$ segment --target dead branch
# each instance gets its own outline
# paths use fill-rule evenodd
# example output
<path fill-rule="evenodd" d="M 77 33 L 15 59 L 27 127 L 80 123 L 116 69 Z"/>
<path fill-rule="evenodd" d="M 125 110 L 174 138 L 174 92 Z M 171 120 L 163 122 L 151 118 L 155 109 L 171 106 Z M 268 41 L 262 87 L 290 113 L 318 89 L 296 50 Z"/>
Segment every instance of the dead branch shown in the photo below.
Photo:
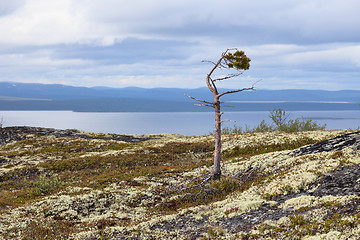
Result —
<path fill-rule="evenodd" d="M 191 196 L 195 197 L 201 194 L 201 193 L 205 193 L 206 194 L 217 190 L 214 188 L 209 186 L 208 184 L 212 179 L 213 181 L 213 175 L 208 177 L 198 184 L 180 189 L 176 191 L 183 192 L 192 189 L 196 188 L 200 190 L 201 192 L 199 192 L 195 193 L 187 192 L 183 194 L 180 198 L 181 199 Z M 252 181 L 253 177 L 254 178 L 258 171 L 258 167 L 254 168 L 251 164 L 248 168 L 235 174 L 236 175 L 230 176 L 228 175 L 231 179 L 238 182 L 241 187 L 244 184 L 248 181 Z M 190 183 L 195 181 L 199 179 L 200 178 L 196 177 L 190 181 Z M 223 175 L 226 177 L 228 176 Z"/>
<path fill-rule="evenodd" d="M 206 62 L 211 63 L 215 65 L 216 65 L 216 63 L 212 61 L 208 60 L 203 60 L 200 62 Z"/>
<path fill-rule="evenodd" d="M 233 120 L 224 119 L 226 120 L 222 120 L 221 123 L 226 122 L 237 122 Z"/>
<path fill-rule="evenodd" d="M 200 183 L 199 184 L 184 188 L 183 188 L 179 190 L 180 192 L 185 191 L 191 189 L 200 187 L 212 179 L 212 176 L 211 176 L 207 178 Z M 196 180 L 196 178 L 191 181 L 191 182 Z"/>
<path fill-rule="evenodd" d="M 230 178 L 235 179 L 239 179 L 239 183 L 243 184 L 244 183 L 248 180 L 251 175 L 254 174 L 255 170 L 252 165 L 252 163 L 248 168 L 244 170 L 239 172 Z"/>
<path fill-rule="evenodd" d="M 212 85 L 213 92 L 214 94 L 218 93 L 217 86 L 216 88 L 215 81 L 213 81 L 213 80 L 210 75 L 209 77 L 208 75 L 209 81 L 207 81 L 211 83 L 208 83 Z M 211 88 L 210 90 L 212 91 Z"/>
<path fill-rule="evenodd" d="M 189 94 L 185 94 L 186 96 L 190 98 L 199 102 L 206 103 L 204 104 L 212 105 L 213 107 L 214 103 L 203 100 L 200 100 L 188 95 Z"/>
<path fill-rule="evenodd" d="M 232 90 L 228 91 L 218 94 L 218 96 L 219 98 L 224 95 L 228 94 L 235 93 L 248 90 L 252 90 L 255 91 L 256 89 L 255 90 L 255 85 L 259 82 L 263 80 L 261 79 L 259 80 L 254 83 L 253 83 L 252 87 L 239 89 L 237 90 Z"/>
<path fill-rule="evenodd" d="M 188 196 L 194 196 L 196 197 L 201 194 L 199 193 L 195 194 L 191 193 L 186 193 L 180 197 L 181 200 Z"/>
<path fill-rule="evenodd" d="M 257 90 L 253 87 L 249 87 L 251 88 L 244 88 L 236 90 L 232 90 L 228 91 L 218 94 L 218 97 L 220 97 L 227 94 L 235 93 L 243 91 L 252 90 Z"/>
<path fill-rule="evenodd" d="M 240 72 L 238 73 L 233 74 L 229 74 L 226 76 L 221 78 L 213 79 L 211 80 L 215 82 L 217 81 L 221 81 L 232 78 L 239 76 L 244 73 Z"/>
<path fill-rule="evenodd" d="M 210 107 L 214 108 L 214 106 L 213 105 L 201 104 L 193 104 L 196 106 L 206 107 Z"/>

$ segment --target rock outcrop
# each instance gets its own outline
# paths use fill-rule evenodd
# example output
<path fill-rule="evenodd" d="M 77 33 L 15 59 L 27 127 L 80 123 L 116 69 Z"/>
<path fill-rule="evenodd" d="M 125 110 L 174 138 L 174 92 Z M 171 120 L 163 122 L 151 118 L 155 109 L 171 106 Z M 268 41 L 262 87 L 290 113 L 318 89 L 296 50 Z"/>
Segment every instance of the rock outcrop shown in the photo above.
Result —
<path fill-rule="evenodd" d="M 136 137 L 128 135 L 111 134 L 107 134 L 103 136 L 97 135 L 96 134 L 90 135 L 81 132 L 77 130 L 67 129 L 69 130 L 60 130 L 52 128 L 30 127 L 25 126 L 21 127 L 10 127 L 0 128 L 0 144 L 5 144 L 14 141 L 18 141 L 26 139 L 26 135 L 33 134 L 37 136 L 44 136 L 67 137 L 74 137 L 88 139 L 95 139 L 112 140 L 128 142 L 139 142 L 148 140 L 149 138 Z"/>
<path fill-rule="evenodd" d="M 360 131 L 350 133 L 339 136 L 328 140 L 322 141 L 318 143 L 306 146 L 298 149 L 292 152 L 291 154 L 295 155 L 306 154 L 324 152 L 336 151 L 344 149 L 346 147 L 353 146 L 354 150 L 359 150 L 360 148 Z"/>

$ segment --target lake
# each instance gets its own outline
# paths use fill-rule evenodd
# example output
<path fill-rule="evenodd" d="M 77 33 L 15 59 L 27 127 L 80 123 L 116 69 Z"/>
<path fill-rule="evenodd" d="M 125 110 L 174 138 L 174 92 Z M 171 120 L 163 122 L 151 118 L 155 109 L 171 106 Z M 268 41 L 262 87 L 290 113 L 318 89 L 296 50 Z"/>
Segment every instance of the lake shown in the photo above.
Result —
<path fill-rule="evenodd" d="M 210 112 L 128 112 L 114 112 L 110 113 L 58 111 L 0 111 L 0 119 L 3 118 L 3 126 L 28 126 L 45 127 L 61 129 L 77 129 L 85 131 L 107 133 L 130 134 L 147 134 L 170 133 L 177 133 L 187 135 L 205 135 L 212 131 L 214 127 L 214 113 Z M 357 129 L 360 125 L 360 111 L 287 111 L 292 119 L 299 117 L 310 118 L 321 124 L 327 124 L 326 129 L 330 130 L 339 129 Z M 229 119 L 237 122 L 224 122 L 223 126 L 231 126 L 235 125 L 244 127 L 246 125 L 250 127 L 258 125 L 263 119 L 270 123 L 271 121 L 268 117 L 269 111 L 256 111 L 254 112 L 226 112 L 223 116 L 223 120 Z"/>

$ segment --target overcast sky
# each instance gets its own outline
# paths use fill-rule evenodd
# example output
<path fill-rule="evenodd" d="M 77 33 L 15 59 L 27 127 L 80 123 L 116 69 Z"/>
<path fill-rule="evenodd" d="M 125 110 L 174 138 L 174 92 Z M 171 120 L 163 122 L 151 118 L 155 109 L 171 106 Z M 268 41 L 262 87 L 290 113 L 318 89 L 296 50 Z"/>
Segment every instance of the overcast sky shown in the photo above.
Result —
<path fill-rule="evenodd" d="M 227 81 L 222 87 L 240 88 L 250 86 L 258 80 L 262 79 L 255 87 L 262 89 L 286 89 L 290 88 L 335 90 L 344 89 L 360 89 L 360 0 L 225 0 L 219 1 L 207 0 L 47 0 L 0 0 L 0 81 L 52 83 L 80 86 L 97 86 L 120 87 L 134 86 L 145 87 L 172 87 L 191 88 L 204 87 L 206 75 L 212 66 L 201 60 L 211 60 L 216 61 L 224 50 L 236 47 L 242 50 L 252 59 L 250 70 L 244 72 L 241 78 Z"/>

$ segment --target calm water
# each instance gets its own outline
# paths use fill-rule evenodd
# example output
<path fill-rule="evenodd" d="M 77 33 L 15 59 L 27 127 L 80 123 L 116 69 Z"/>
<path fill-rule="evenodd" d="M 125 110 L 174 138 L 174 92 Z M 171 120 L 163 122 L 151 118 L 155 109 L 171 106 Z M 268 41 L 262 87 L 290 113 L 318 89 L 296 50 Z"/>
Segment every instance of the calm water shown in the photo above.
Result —
<path fill-rule="evenodd" d="M 202 135 L 207 134 L 214 129 L 213 117 L 214 113 L 210 112 L 170 112 L 164 113 L 160 112 L 142 113 L 126 113 L 122 112 L 112 113 L 83 113 L 67 111 L 0 111 L 0 120 L 2 116 L 4 126 L 29 126 L 46 127 L 62 129 L 77 129 L 86 131 L 108 133 L 131 134 L 179 133 L 186 135 Z M 331 130 L 336 129 L 346 129 L 350 128 L 354 129 L 360 127 L 360 111 L 286 111 L 290 114 L 290 118 L 295 118 L 300 117 L 311 118 L 321 124 L 327 124 L 327 129 Z M 223 120 L 229 119 L 237 122 L 225 122 L 224 126 L 232 126 L 235 124 L 239 126 L 247 126 L 252 127 L 257 125 L 264 119 L 270 123 L 268 110 L 263 112 L 226 112 L 223 116 Z"/>

